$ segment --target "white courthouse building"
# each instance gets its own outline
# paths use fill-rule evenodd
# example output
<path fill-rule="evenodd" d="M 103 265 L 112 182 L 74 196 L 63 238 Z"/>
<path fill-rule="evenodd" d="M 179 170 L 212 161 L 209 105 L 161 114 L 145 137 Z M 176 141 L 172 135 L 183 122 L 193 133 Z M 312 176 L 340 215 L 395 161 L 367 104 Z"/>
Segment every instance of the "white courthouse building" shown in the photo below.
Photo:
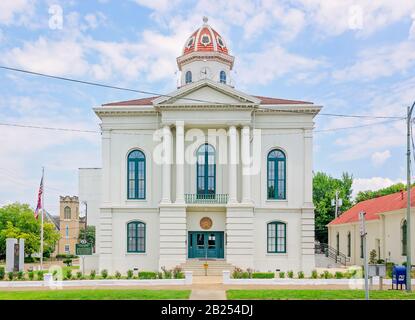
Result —
<path fill-rule="evenodd" d="M 321 108 L 310 102 L 256 96 L 236 90 L 230 81 L 234 60 L 224 40 L 208 23 L 205 17 L 204 24 L 189 37 L 177 62 L 181 75 L 181 82 L 177 90 L 165 95 L 105 104 L 93 109 L 101 121 L 102 137 L 102 168 L 84 168 L 79 171 L 79 198 L 88 204 L 88 223 L 97 226 L 97 250 L 91 269 L 125 272 L 130 269 L 154 271 L 186 264 L 195 259 L 221 260 L 233 266 L 263 271 L 288 270 L 310 272 L 315 267 L 314 250 L 314 210 L 312 198 L 313 119 Z"/>

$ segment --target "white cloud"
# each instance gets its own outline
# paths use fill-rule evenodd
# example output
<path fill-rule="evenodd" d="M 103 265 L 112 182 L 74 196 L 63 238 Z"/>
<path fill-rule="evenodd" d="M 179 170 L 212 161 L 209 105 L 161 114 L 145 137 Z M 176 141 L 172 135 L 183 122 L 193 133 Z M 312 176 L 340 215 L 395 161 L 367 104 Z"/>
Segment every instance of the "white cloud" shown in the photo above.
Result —
<path fill-rule="evenodd" d="M 302 75 L 302 79 L 309 77 L 310 73 L 323 64 L 322 60 L 309 58 L 286 51 L 283 47 L 277 45 L 277 46 L 270 47 L 259 53 L 241 54 L 236 62 L 236 68 L 238 75 L 238 81 L 243 84 L 250 84 L 254 83 L 259 84 L 266 84 L 279 77 L 286 76 L 289 78 L 294 78 L 297 73 Z"/>
<path fill-rule="evenodd" d="M 389 179 L 391 178 L 379 177 L 373 177 L 371 178 L 357 178 L 353 179 L 353 183 L 352 187 L 353 191 L 352 193 L 352 197 L 355 198 L 359 191 L 364 191 L 371 190 L 373 191 L 388 187 L 392 185 L 400 182 L 404 183 L 404 181 L 399 179 L 395 180 Z"/>
<path fill-rule="evenodd" d="M 310 25 L 315 26 L 319 30 L 321 34 L 328 36 L 336 36 L 348 31 L 356 32 L 361 36 L 367 36 L 410 15 L 415 9 L 415 2 L 406 0 L 379 0 L 375 1 L 371 0 L 346 0 L 338 1 L 316 0 L 294 0 L 293 3 L 298 3 L 306 13 L 306 19 Z M 362 28 L 360 29 L 355 27 L 356 19 L 361 19 L 357 15 L 362 14 Z"/>
<path fill-rule="evenodd" d="M 35 5 L 35 0 L 0 0 L 0 24 L 10 25 L 15 24 L 25 24 L 32 15 Z"/>
<path fill-rule="evenodd" d="M 345 81 L 364 80 L 368 81 L 377 79 L 377 78 L 390 76 L 399 73 L 405 73 L 410 68 L 415 65 L 415 42 L 405 41 L 400 43 L 376 48 L 366 49 L 359 54 L 356 62 L 350 66 L 333 72 L 333 78 L 340 81 Z"/>
<path fill-rule="evenodd" d="M 391 157 L 391 154 L 389 150 L 386 150 L 382 152 L 374 152 L 371 157 L 372 163 L 376 166 L 381 166 L 385 161 Z"/>

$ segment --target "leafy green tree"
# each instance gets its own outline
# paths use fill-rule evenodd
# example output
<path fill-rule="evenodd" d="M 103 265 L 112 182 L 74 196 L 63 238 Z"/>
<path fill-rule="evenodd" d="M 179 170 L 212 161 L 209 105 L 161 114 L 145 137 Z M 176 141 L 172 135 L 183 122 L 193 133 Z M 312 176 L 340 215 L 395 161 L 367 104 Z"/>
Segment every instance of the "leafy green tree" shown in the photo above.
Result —
<path fill-rule="evenodd" d="M 367 200 L 391 194 L 402 191 L 402 190 L 406 190 L 406 186 L 402 183 L 398 183 L 385 188 L 384 188 L 374 191 L 370 190 L 362 191 L 358 192 L 358 193 L 355 200 L 356 203 Z M 415 184 L 412 184 L 413 187 Z"/>
<path fill-rule="evenodd" d="M 85 233 L 87 242 L 92 244 L 93 248 L 95 245 L 95 226 L 87 226 L 87 228 L 85 229 L 81 229 L 79 235 L 79 240 L 85 239 Z"/>
<path fill-rule="evenodd" d="M 27 204 L 14 203 L 6 206 L 0 207 L 0 257 L 4 259 L 6 252 L 6 238 L 21 238 L 25 239 L 25 254 L 29 256 L 40 251 L 40 240 L 41 220 L 34 217 L 33 209 Z M 47 253 L 53 252 L 56 242 L 60 239 L 60 234 L 55 229 L 54 225 L 45 221 L 44 224 L 44 252 Z"/>
<path fill-rule="evenodd" d="M 326 225 L 335 218 L 335 207 L 331 205 L 331 202 L 335 197 L 336 190 L 339 191 L 339 197 L 343 201 L 342 205 L 339 209 L 339 213 L 346 211 L 352 206 L 352 198 L 351 200 L 353 177 L 347 173 L 343 173 L 341 179 L 334 178 L 322 172 L 317 172 L 313 178 L 313 200 L 315 208 L 315 238 L 322 243 L 328 243 L 328 233 Z"/>

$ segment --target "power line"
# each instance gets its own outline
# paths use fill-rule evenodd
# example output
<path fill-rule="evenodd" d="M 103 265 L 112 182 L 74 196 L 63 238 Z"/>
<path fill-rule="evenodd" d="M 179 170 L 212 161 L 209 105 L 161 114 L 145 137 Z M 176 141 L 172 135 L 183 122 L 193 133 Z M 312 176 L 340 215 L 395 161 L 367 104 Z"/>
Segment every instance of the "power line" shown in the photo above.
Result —
<path fill-rule="evenodd" d="M 34 129 L 45 130 L 62 131 L 69 132 L 84 133 L 101 134 L 100 131 L 89 130 L 77 129 L 66 128 L 54 127 L 42 126 L 30 125 L 11 123 L 0 123 L 0 126 L 4 126 Z M 372 126 L 390 123 L 400 121 L 404 119 L 393 119 L 395 120 L 390 120 L 377 122 L 366 124 L 355 126 L 342 127 L 336 128 L 316 130 L 312 131 L 315 133 L 319 133 L 335 131 L 352 129 Z M 131 135 L 142 135 L 139 133 L 117 132 L 112 132 L 112 134 Z M 283 135 L 298 134 L 302 133 L 271 133 L 274 135 Z"/>
<path fill-rule="evenodd" d="M 1 69 L 33 75 L 59 80 L 72 82 L 82 84 L 101 87 L 105 88 L 131 92 L 162 97 L 173 98 L 177 98 L 167 94 L 163 94 L 156 92 L 134 89 L 123 87 L 110 85 L 89 81 L 80 80 L 72 78 L 58 76 L 17 68 L 8 67 L 0 65 Z M 351 118 L 362 118 L 385 119 L 404 119 L 407 117 L 385 116 L 355 115 L 340 114 L 328 113 L 318 113 L 318 116 L 342 117 Z M 224 103 L 193 98 L 180 97 L 181 100 L 184 100 L 202 103 L 206 103 L 218 105 L 228 105 Z M 268 110 L 278 111 L 284 113 L 308 113 L 306 112 L 301 112 L 294 110 L 273 110 L 272 108 L 260 107 L 258 108 L 264 110 Z"/>

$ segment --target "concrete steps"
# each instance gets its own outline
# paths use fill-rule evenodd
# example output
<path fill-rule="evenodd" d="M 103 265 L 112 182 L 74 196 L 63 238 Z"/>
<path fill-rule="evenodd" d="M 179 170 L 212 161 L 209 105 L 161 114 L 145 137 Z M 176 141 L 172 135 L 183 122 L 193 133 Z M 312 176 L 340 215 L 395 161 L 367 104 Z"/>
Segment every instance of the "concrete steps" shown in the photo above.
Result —
<path fill-rule="evenodd" d="M 206 261 L 208 265 L 207 272 L 207 276 L 222 276 L 224 270 L 228 270 L 233 271 L 234 268 L 235 267 L 223 260 L 217 260 L 191 259 L 186 261 L 186 263 L 181 264 L 180 267 L 185 271 L 192 271 L 194 276 L 205 276 L 205 271 L 204 264 Z"/>

